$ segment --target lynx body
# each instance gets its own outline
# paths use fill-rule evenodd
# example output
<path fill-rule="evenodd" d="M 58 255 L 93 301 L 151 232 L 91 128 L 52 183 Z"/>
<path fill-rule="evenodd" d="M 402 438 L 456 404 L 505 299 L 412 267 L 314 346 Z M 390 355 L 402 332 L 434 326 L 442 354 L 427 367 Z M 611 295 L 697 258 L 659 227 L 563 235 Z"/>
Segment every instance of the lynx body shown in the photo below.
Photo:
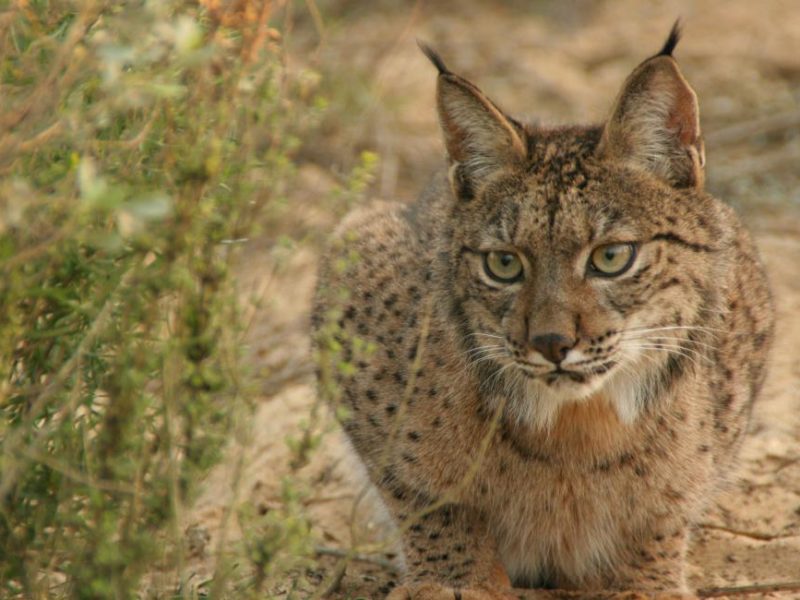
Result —
<path fill-rule="evenodd" d="M 772 308 L 764 272 L 751 239 L 731 209 L 703 191 L 704 156 L 696 98 L 671 55 L 679 36 L 675 28 L 661 52 L 639 65 L 624 84 L 606 124 L 545 129 L 522 124 L 507 116 L 472 83 L 452 73 L 432 50 L 422 48 L 439 70 L 436 101 L 450 165 L 413 205 L 383 204 L 356 211 L 343 221 L 322 267 L 315 305 L 314 332 L 324 386 L 333 382 L 347 415 L 342 424 L 402 532 L 407 575 L 391 598 L 482 600 L 507 597 L 512 587 L 688 592 L 684 566 L 690 528 L 731 468 L 761 384 L 772 333 Z"/>

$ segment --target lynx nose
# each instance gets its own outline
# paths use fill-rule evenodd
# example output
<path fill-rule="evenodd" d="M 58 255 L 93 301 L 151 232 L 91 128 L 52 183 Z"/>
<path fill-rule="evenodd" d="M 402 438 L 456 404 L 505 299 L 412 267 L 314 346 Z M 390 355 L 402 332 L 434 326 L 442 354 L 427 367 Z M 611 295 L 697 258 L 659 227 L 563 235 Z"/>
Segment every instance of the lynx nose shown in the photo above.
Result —
<path fill-rule="evenodd" d="M 569 350 L 575 345 L 575 341 L 559 334 L 550 333 L 534 336 L 531 340 L 531 346 L 551 362 L 558 364 L 565 358 Z"/>

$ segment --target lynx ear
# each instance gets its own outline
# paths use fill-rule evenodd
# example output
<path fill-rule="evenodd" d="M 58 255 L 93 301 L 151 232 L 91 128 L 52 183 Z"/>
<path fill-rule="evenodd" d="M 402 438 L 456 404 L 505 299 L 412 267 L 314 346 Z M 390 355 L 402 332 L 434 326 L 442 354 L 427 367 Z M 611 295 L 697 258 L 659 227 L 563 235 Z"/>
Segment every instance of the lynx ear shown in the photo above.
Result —
<path fill-rule="evenodd" d="M 446 147 L 451 163 L 457 163 L 451 171 L 455 188 L 481 177 L 505 164 L 521 162 L 526 157 L 527 149 L 522 128 L 508 117 L 472 83 L 449 71 L 439 55 L 424 43 L 418 42 L 421 49 L 439 71 L 437 86 L 437 109 Z"/>
<path fill-rule="evenodd" d="M 598 151 L 605 157 L 622 161 L 632 166 L 651 172 L 675 187 L 702 187 L 704 178 L 703 169 L 705 162 L 704 150 L 699 123 L 699 110 L 696 95 L 681 73 L 671 54 L 680 38 L 679 23 L 676 22 L 662 50 L 656 55 L 640 64 L 627 79 L 617 99 L 611 116 L 605 127 Z"/>

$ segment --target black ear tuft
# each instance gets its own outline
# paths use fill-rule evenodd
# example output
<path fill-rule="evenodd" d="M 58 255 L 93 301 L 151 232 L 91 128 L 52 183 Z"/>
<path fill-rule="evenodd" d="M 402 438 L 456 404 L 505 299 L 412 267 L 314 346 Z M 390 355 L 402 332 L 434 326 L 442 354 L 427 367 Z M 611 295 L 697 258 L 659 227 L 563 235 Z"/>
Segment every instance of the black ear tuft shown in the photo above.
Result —
<path fill-rule="evenodd" d="M 446 75 L 451 73 L 438 53 L 426 43 L 421 40 L 417 39 L 417 44 L 421 50 L 437 69 L 441 75 Z"/>
<path fill-rule="evenodd" d="M 680 19 L 677 19 L 674 24 L 664 45 L 657 56 L 663 56 L 661 55 L 671 56 L 682 35 Z"/>

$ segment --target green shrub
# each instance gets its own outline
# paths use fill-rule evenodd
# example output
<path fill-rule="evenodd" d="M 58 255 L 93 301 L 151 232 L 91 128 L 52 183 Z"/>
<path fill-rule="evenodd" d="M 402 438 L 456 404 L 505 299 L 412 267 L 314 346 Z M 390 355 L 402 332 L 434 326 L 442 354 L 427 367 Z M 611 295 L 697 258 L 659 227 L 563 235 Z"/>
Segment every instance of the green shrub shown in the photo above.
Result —
<path fill-rule="evenodd" d="M 237 2 L 227 11 L 211 0 L 206 6 L 180 1 L 115 3 L 31 0 L 0 14 L 0 332 L 0 596 L 96 598 L 137 596 L 147 573 L 156 567 L 181 574 L 185 556 L 182 515 L 202 474 L 217 461 L 239 415 L 252 409 L 238 349 L 241 330 L 231 268 L 239 241 L 253 235 L 256 222 L 271 223 L 264 215 L 280 210 L 294 171 L 292 156 L 302 133 L 314 125 L 322 108 L 313 91 L 313 77 L 288 73 L 281 62 L 280 34 L 270 26 L 269 2 Z"/>

